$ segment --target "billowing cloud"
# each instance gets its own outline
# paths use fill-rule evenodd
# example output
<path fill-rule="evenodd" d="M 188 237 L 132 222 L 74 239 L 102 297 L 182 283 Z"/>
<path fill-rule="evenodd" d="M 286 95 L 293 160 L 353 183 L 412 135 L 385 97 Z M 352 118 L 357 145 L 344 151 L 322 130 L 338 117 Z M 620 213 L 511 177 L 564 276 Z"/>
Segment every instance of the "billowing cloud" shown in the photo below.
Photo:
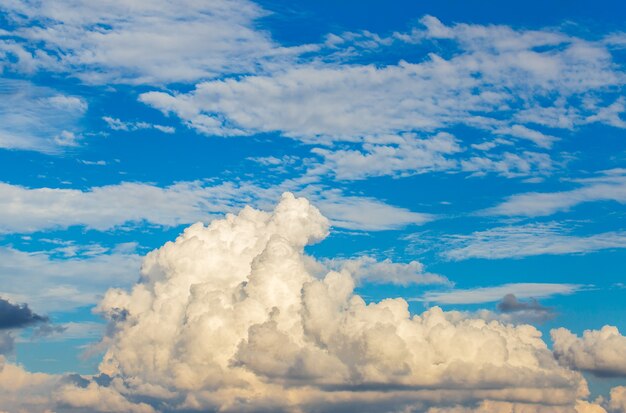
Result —
<path fill-rule="evenodd" d="M 314 171 L 330 172 L 340 179 L 349 180 L 385 175 L 402 176 L 435 171 L 463 171 L 478 175 L 494 173 L 507 177 L 548 175 L 558 165 L 546 151 L 573 129 L 592 123 L 601 123 L 621 128 L 626 124 L 620 117 L 624 111 L 624 102 L 619 93 L 625 81 L 623 73 L 616 69 L 613 51 L 605 42 L 586 40 L 554 29 L 534 30 L 517 30 L 508 26 L 459 24 L 447 26 L 432 16 L 425 16 L 411 33 L 397 33 L 386 39 L 371 33 L 330 35 L 313 63 L 303 59 L 270 72 L 243 77 L 211 80 L 199 83 L 190 91 L 150 91 L 140 95 L 140 101 L 168 115 L 175 115 L 187 126 L 205 135 L 235 136 L 274 132 L 310 143 L 327 145 L 313 149 L 321 158 Z M 394 64 L 376 62 L 369 64 L 357 64 L 344 55 L 375 50 L 391 51 L 399 45 L 418 48 L 421 54 L 413 61 L 401 60 Z M 448 133 L 457 125 L 473 128 L 488 136 L 482 153 L 464 149 L 463 140 L 452 139 Z"/>
<path fill-rule="evenodd" d="M 560 363 L 571 368 L 590 372 L 599 376 L 621 376 L 626 377 L 626 337 L 620 334 L 619 330 L 613 326 L 606 325 L 599 330 L 585 330 L 581 338 L 564 328 L 559 328 L 551 331 L 554 353 Z"/>
<path fill-rule="evenodd" d="M 199 223 L 188 228 L 176 241 L 150 253 L 143 264 L 142 281 L 130 291 L 109 290 L 99 307 L 115 326 L 113 333 L 105 339 L 108 349 L 100 366 L 101 373 L 124 380 L 126 388 L 121 390 L 130 398 L 157 397 L 180 409 L 219 409 L 223 411 L 276 410 L 329 410 L 342 405 L 371 405 L 374 410 L 388 410 L 391 405 L 409 406 L 441 403 L 440 397 L 446 394 L 446 402 L 484 399 L 532 401 L 564 406 L 573 402 L 583 382 L 580 376 L 558 366 L 534 327 L 508 325 L 465 317 L 459 313 L 445 313 L 437 307 L 412 318 L 403 299 L 389 299 L 367 305 L 353 290 L 355 282 L 347 271 L 330 271 L 320 279 L 309 274 L 303 247 L 327 236 L 329 221 L 306 201 L 286 194 L 271 214 L 249 208 L 206 226 Z"/>
<path fill-rule="evenodd" d="M 626 386 L 618 386 L 610 390 L 610 395 L 609 408 L 611 412 L 622 413 L 626 412 Z"/>
<path fill-rule="evenodd" d="M 35 375 L 5 361 L 0 373 L 23 375 L 22 387 L 10 387 L 0 391 L 0 401 L 36 412 L 52 409 L 56 411 L 130 411 L 139 413 L 218 410 L 224 412 L 261 411 L 324 412 L 358 409 L 362 411 L 470 411 L 494 405 L 503 411 L 572 412 L 588 394 L 582 374 L 559 364 L 535 327 L 490 321 L 457 312 L 445 312 L 436 307 L 412 316 L 405 300 L 399 298 L 367 303 L 354 292 L 355 280 L 351 274 L 366 273 L 378 265 L 368 260 L 350 268 L 318 274 L 309 270 L 325 265 L 304 254 L 304 247 L 327 237 L 330 222 L 305 199 L 286 193 L 271 213 L 246 207 L 237 215 L 230 214 L 207 225 L 198 223 L 189 227 L 175 240 L 146 255 L 139 282 L 130 290 L 109 289 L 98 308 L 111 322 L 101 346 L 105 351 L 98 376 L 83 378 Z M 42 395 L 37 408 L 31 398 L 19 405 L 21 396 L 32 380 Z M 422 273 L 422 267 L 414 262 L 399 269 Z M 382 262 L 379 269 L 392 268 L 394 263 Z"/>
<path fill-rule="evenodd" d="M 6 410 L 11 413 L 15 412 L 44 413 L 53 407 L 52 395 L 55 391 L 61 381 L 61 377 L 42 373 L 33 373 L 26 371 L 23 367 L 8 362 L 4 356 L 0 355 L 0 409 Z"/>

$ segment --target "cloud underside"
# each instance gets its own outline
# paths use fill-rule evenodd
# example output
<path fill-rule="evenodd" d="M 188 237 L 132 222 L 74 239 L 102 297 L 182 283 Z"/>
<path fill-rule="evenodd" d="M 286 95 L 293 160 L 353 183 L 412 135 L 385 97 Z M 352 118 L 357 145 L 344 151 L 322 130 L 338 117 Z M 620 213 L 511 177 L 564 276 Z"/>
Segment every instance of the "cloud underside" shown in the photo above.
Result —
<path fill-rule="evenodd" d="M 577 400 L 587 397 L 586 383 L 580 373 L 558 363 L 534 326 L 501 323 L 434 308 L 412 317 L 405 299 L 388 299 L 368 304 L 354 292 L 356 273 L 367 274 L 372 263 L 365 259 L 317 277 L 308 272 L 314 259 L 303 254 L 303 247 L 327 236 L 330 222 L 306 200 L 285 194 L 272 213 L 246 208 L 237 215 L 229 215 L 206 226 L 199 223 L 188 228 L 177 239 L 148 254 L 142 266 L 141 281 L 130 290 L 109 289 L 98 308 L 112 323 L 102 345 L 107 349 L 98 370 L 110 380 L 87 379 L 77 382 L 61 376 L 32 376 L 51 389 L 40 406 L 111 411 L 151 412 L 156 411 L 339 411 L 358 408 L 364 411 L 426 411 L 431 408 L 483 408 L 487 406 L 522 406 L 529 411 L 574 411 Z M 14 391 L 1 393 L 10 407 L 19 405 L 20 388 L 12 387 Z M 4 371 L 18 369 L 5 362 Z M 36 404 L 29 400 L 27 406 L 34 412 Z M 422 271 L 416 262 L 412 269 Z"/>

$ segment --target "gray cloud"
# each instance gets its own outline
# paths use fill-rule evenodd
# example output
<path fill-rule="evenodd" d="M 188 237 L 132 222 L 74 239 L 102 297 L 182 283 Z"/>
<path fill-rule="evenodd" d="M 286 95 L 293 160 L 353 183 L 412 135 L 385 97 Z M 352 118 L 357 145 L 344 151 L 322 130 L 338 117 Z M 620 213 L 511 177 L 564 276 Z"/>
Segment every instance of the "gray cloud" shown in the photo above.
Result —
<path fill-rule="evenodd" d="M 538 322 L 542 322 L 547 321 L 555 317 L 556 315 L 551 307 L 547 307 L 538 302 L 535 298 L 531 298 L 525 301 L 520 301 L 514 294 L 510 293 L 504 296 L 501 301 L 496 305 L 499 312 L 509 315 L 517 321 Z"/>
<path fill-rule="evenodd" d="M 0 332 L 0 355 L 11 353 L 13 350 L 15 342 L 15 340 L 13 336 L 10 332 Z"/>
<path fill-rule="evenodd" d="M 49 321 L 47 317 L 42 316 L 35 313 L 29 308 L 27 304 L 14 304 L 5 299 L 0 298 L 0 330 L 7 329 L 12 329 L 25 327 L 39 323 L 46 323 Z"/>

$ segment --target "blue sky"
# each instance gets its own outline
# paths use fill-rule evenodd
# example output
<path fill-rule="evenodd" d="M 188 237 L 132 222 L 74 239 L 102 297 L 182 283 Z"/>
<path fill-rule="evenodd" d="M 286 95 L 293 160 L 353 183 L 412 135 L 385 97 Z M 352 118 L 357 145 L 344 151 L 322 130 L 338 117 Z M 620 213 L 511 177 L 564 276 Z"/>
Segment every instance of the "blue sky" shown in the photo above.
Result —
<path fill-rule="evenodd" d="M 40 320 L 3 331 L 5 359 L 30 371 L 61 375 L 75 372 L 86 376 L 97 375 L 108 323 L 96 309 L 109 288 L 129 289 L 137 282 L 143 255 L 173 239 L 194 221 L 207 223 L 247 206 L 271 211 L 285 190 L 307 198 L 331 221 L 330 236 L 305 250 L 331 269 L 355 263 L 356 291 L 370 303 L 389 297 L 404 297 L 414 315 L 434 306 L 504 323 L 532 323 L 552 347 L 551 330 L 563 327 L 577 335 L 609 325 L 625 332 L 626 186 L 626 34 L 624 5 L 617 1 L 530 1 L 519 3 L 490 1 L 394 2 L 378 1 L 187 1 L 184 7 L 158 2 L 15 1 L 0 5 L 0 298 L 25 305 L 55 330 L 39 334 Z M 608 398 L 610 389 L 624 384 L 625 371 L 608 376 L 599 369 L 581 367 L 593 395 Z M 508 313 L 500 304 L 511 293 L 520 305 Z"/>

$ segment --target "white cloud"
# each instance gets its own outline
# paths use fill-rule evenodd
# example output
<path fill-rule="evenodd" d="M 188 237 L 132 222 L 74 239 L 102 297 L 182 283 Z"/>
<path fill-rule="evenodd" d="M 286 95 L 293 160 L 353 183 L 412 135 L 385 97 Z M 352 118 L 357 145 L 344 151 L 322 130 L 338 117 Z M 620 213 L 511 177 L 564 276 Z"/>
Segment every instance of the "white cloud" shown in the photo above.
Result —
<path fill-rule="evenodd" d="M 0 250 L 0 278 L 13 281 L 0 284 L 0 297 L 10 298 L 15 302 L 28 302 L 36 312 L 45 313 L 50 311 L 69 310 L 84 306 L 91 306 L 98 302 L 103 293 L 114 284 L 120 287 L 131 285 L 136 279 L 141 260 L 139 256 L 133 253 L 111 252 L 68 258 L 54 258 L 55 251 L 26 252 L 3 246 Z"/>
<path fill-rule="evenodd" d="M 110 289 L 98 307 L 111 321 L 109 332 L 101 344 L 107 351 L 99 368 L 109 379 L 66 377 L 32 374 L 0 358 L 0 388 L 0 403 L 12 410 L 24 409 L 30 412 L 63 411 L 131 412 L 217 410 L 225 412 L 284 411 L 336 411 L 347 407 L 361 411 L 500 412 L 556 412 L 599 413 L 595 404 L 583 400 L 589 395 L 583 375 L 558 364 L 537 329 L 528 325 L 514 325 L 435 308 L 412 316 L 404 299 L 387 299 L 369 304 L 353 292 L 354 280 L 347 271 L 330 271 L 320 279 L 309 272 L 313 258 L 304 255 L 304 246 L 322 240 L 328 233 L 330 222 L 305 200 L 286 193 L 271 213 L 248 208 L 207 225 L 193 224 L 177 239 L 146 255 L 140 279 L 131 290 Z M 566 293 L 566 286 L 528 284 L 512 290 L 519 296 Z M 619 405 L 618 387 L 611 403 Z M 421 272 L 419 264 L 408 264 L 412 269 Z M 41 398 L 25 397 L 26 391 Z"/>
<path fill-rule="evenodd" d="M 622 85 L 625 77 L 613 67 L 612 55 L 602 42 L 591 42 L 552 31 L 517 31 L 505 26 L 456 25 L 444 26 L 438 21 L 438 26 L 450 32 L 459 50 L 447 60 L 433 53 L 420 63 L 401 62 L 386 66 L 322 63 L 298 63 L 267 75 L 204 82 L 188 93 L 149 92 L 142 95 L 140 100 L 166 113 L 176 114 L 189 126 L 209 135 L 236 135 L 275 131 L 306 141 L 359 141 L 363 137 L 414 131 L 430 131 L 461 123 L 466 125 L 531 141 L 546 149 L 556 138 L 525 125 L 514 119 L 517 113 L 527 107 L 539 106 L 548 109 L 559 106 L 566 97 L 585 95 L 595 91 L 609 91 L 609 87 Z M 570 123 L 578 125 L 588 122 L 582 117 L 597 115 L 604 107 L 587 108 L 576 106 L 571 108 L 579 115 Z M 428 48 L 428 41 L 443 30 L 432 31 L 434 17 L 423 20 L 427 27 L 426 31 L 417 29 L 419 40 Z"/>
<path fill-rule="evenodd" d="M 547 216 L 557 212 L 566 211 L 582 203 L 606 201 L 614 201 L 622 204 L 626 203 L 626 176 L 622 170 L 605 171 L 604 176 L 579 181 L 583 186 L 567 191 L 548 193 L 542 193 L 534 192 L 514 195 L 495 207 L 487 209 L 484 213 L 490 215 L 523 216 Z"/>
<path fill-rule="evenodd" d="M 330 169 L 338 179 L 362 179 L 372 176 L 417 174 L 441 170 L 455 169 L 458 163 L 449 156 L 462 151 L 456 140 L 452 135 L 443 132 L 426 139 L 418 139 L 414 136 L 410 135 L 391 137 L 389 144 L 371 144 L 367 143 L 362 146 L 363 153 L 359 150 L 332 150 L 314 147 L 313 152 L 324 157 L 323 165 L 310 173 L 320 173 Z"/>
<path fill-rule="evenodd" d="M 210 1 L 186 0 L 174 3 L 163 0 L 139 1 L 106 0 L 96 3 L 86 0 L 68 2 L 56 0 L 42 2 L 27 0 L 10 0 L 3 3 L 0 8 L 15 29 L 0 34 L 0 56 L 4 57 L 3 69 L 26 72 L 47 71 L 69 73 L 88 83 L 158 83 L 185 82 L 214 77 L 226 73 L 243 73 L 255 71 L 255 66 L 272 56 L 281 56 L 286 52 L 273 43 L 267 34 L 255 29 L 255 20 L 267 13 L 248 0 Z"/>
<path fill-rule="evenodd" d="M 467 235 L 454 235 L 445 238 L 446 249 L 442 251 L 441 255 L 450 260 L 463 260 L 473 258 L 497 259 L 508 258 L 519 258 L 537 255 L 553 255 L 583 253 L 615 248 L 626 248 L 626 232 L 608 232 L 591 235 L 579 236 L 570 234 L 571 229 L 564 225 L 554 222 L 498 227 L 482 231 L 477 231 Z"/>
<path fill-rule="evenodd" d="M 610 49 L 601 41 L 591 42 L 552 30 L 516 30 L 509 27 L 459 24 L 446 26 L 433 17 L 425 17 L 411 33 L 382 38 L 371 33 L 332 35 L 316 61 L 302 60 L 265 74 L 207 81 L 197 84 L 194 90 L 186 93 L 155 91 L 142 94 L 139 100 L 169 115 L 174 114 L 188 126 L 206 135 L 235 136 L 267 132 L 275 132 L 310 143 L 330 146 L 312 150 L 323 158 L 323 163 L 313 168 L 313 173 L 332 172 L 340 179 L 362 179 L 372 176 L 405 175 L 444 170 L 465 171 L 477 175 L 495 173 L 508 178 L 549 174 L 555 168 L 549 154 L 528 149 L 522 142 L 530 142 L 539 150 L 548 150 L 559 139 L 557 129 L 568 130 L 595 122 L 621 127 L 619 118 L 624 103 L 613 92 L 624 84 L 625 76 L 615 68 Z M 418 63 L 401 61 L 394 65 L 361 65 L 350 63 L 350 56 L 374 49 L 396 47 L 404 41 L 434 50 Z M 463 140 L 448 141 L 446 146 L 431 145 L 444 139 L 438 133 L 460 124 L 487 133 L 491 147 L 484 146 L 479 150 L 491 150 L 504 143 L 502 135 L 520 144 L 520 150 L 476 155 L 473 151 L 464 151 Z M 442 44 L 432 41 L 442 37 L 454 42 L 454 53 L 446 59 L 436 54 Z M 599 93 L 605 94 L 611 102 L 588 104 Z M 338 142 L 351 142 L 350 146 L 330 145 Z M 436 136 L 425 140 L 424 135 Z"/>
<path fill-rule="evenodd" d="M 164 188 L 144 183 L 126 183 L 91 188 L 86 190 L 49 188 L 30 188 L 0 183 L 0 209 L 4 210 L 0 218 L 0 233 L 29 232 L 67 227 L 76 225 L 98 230 L 106 230 L 130 224 L 145 223 L 164 226 L 174 226 L 201 221 L 206 222 L 214 217 L 241 207 L 246 200 L 264 208 L 282 191 L 290 189 L 305 194 L 318 202 L 321 209 L 333 220 L 333 225 L 344 228 L 362 230 L 382 230 L 395 229 L 414 224 L 421 224 L 434 218 L 428 214 L 413 212 L 404 208 L 392 206 L 374 198 L 346 195 L 339 190 L 290 180 L 273 187 L 263 188 L 251 183 L 225 183 L 213 185 L 201 182 L 180 182 Z"/>
<path fill-rule="evenodd" d="M 520 151 L 519 153 L 505 152 L 501 154 L 493 155 L 486 155 L 482 154 L 470 157 L 461 161 L 461 169 L 466 172 L 470 172 L 473 176 L 482 176 L 488 173 L 495 173 L 508 178 L 529 176 L 530 175 L 547 175 L 554 169 L 553 162 L 548 154 L 528 151 Z"/>
<path fill-rule="evenodd" d="M 512 294 L 519 298 L 532 298 L 537 299 L 549 297 L 555 295 L 572 294 L 585 288 L 585 285 L 575 284 L 547 283 L 513 283 L 489 287 L 483 287 L 468 289 L 455 289 L 448 291 L 433 291 L 425 293 L 422 297 L 411 299 L 414 301 L 422 301 L 443 304 L 479 304 L 499 301 L 508 294 Z"/>
<path fill-rule="evenodd" d="M 112 387 L 103 387 L 94 382 L 90 382 L 86 387 L 81 387 L 69 384 L 61 387 L 55 397 L 55 402 L 59 405 L 75 409 L 94 409 L 98 412 L 109 412 L 114 413 L 118 412 L 139 413 L 154 413 L 155 409 L 145 403 L 133 403 L 128 400 Z"/>
<path fill-rule="evenodd" d="M 0 409 L 5 409 L 10 412 L 51 413 L 47 408 L 53 406 L 50 395 L 60 382 L 60 377 L 58 376 L 41 373 L 32 373 L 25 370 L 20 366 L 7 362 L 6 358 L 0 355 Z"/>
<path fill-rule="evenodd" d="M 303 411 L 330 410 L 348 402 L 352 407 L 367 404 L 378 411 L 434 403 L 473 400 L 487 398 L 563 406 L 573 403 L 584 385 L 581 376 L 559 367 L 534 327 L 506 325 L 433 309 L 412 317 L 404 299 L 389 299 L 366 305 L 362 298 L 353 293 L 354 281 L 348 273 L 331 271 L 321 280 L 308 273 L 302 247 L 326 237 L 329 222 L 305 200 L 285 195 L 272 214 L 249 209 L 205 226 L 196 223 L 175 241 L 149 254 L 144 262 L 141 281 L 131 291 L 110 290 L 99 307 L 116 325 L 115 332 L 107 340 L 108 350 L 100 367 L 102 372 L 127 381 L 126 395 L 154 395 L 157 388 L 176 409 L 217 409 L 231 411 L 299 409 Z"/>
<path fill-rule="evenodd" d="M 0 148 L 40 151 L 50 153 L 59 152 L 63 146 L 76 146 L 80 138 L 80 121 L 87 108 L 87 103 L 79 97 L 63 95 L 52 89 L 36 86 L 28 81 L 0 79 Z"/>
<path fill-rule="evenodd" d="M 102 118 L 107 124 L 110 129 L 118 131 L 134 131 L 144 129 L 155 129 L 165 133 L 171 134 L 175 133 L 175 128 L 168 126 L 161 125 L 144 122 L 131 122 L 123 121 L 117 118 L 116 118 L 106 116 Z"/>
<path fill-rule="evenodd" d="M 620 413 L 626 413 L 626 386 L 618 386 L 611 389 L 610 393 L 610 397 L 609 408 L 611 412 Z"/>
<path fill-rule="evenodd" d="M 446 277 L 436 274 L 426 272 L 423 264 L 417 261 L 412 261 L 408 263 L 402 263 L 394 262 L 389 259 L 378 261 L 374 258 L 370 256 L 362 256 L 357 258 L 347 259 L 338 259 L 324 260 L 320 263 L 324 265 L 319 269 L 326 272 L 330 269 L 338 271 L 347 271 L 353 278 L 356 282 L 367 283 L 405 285 L 436 284 L 451 285 L 451 283 Z"/>
<path fill-rule="evenodd" d="M 556 137 L 544 134 L 538 131 L 534 130 L 522 125 L 514 124 L 513 126 L 498 129 L 494 131 L 494 133 L 512 136 L 521 138 L 529 140 L 536 144 L 539 147 L 549 149 L 555 141 L 560 140 Z"/>
<path fill-rule="evenodd" d="M 550 333 L 553 341 L 554 354 L 560 363 L 570 368 L 591 372 L 599 376 L 621 376 L 626 377 L 626 342 L 626 337 L 621 335 L 617 327 L 607 325 L 598 330 L 585 330 L 581 338 L 564 328 L 553 329 Z"/>

